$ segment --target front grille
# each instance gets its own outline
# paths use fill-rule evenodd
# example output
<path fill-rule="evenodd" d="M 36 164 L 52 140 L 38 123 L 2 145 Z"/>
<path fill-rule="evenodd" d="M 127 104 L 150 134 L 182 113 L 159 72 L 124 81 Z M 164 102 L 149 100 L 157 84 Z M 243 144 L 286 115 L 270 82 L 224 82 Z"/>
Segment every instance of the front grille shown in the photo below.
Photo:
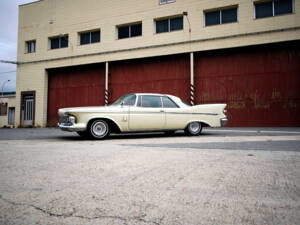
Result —
<path fill-rule="evenodd" d="M 59 117 L 59 123 L 61 124 L 65 124 L 69 122 L 68 116 L 66 115 L 60 114 Z"/>

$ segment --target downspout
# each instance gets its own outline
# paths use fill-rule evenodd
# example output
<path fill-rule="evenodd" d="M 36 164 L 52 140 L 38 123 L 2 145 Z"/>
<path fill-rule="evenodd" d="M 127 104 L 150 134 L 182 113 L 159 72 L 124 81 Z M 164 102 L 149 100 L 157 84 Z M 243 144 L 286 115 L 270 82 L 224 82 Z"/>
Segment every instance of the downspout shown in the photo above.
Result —
<path fill-rule="evenodd" d="M 108 104 L 108 97 L 109 93 L 108 88 L 108 79 L 109 69 L 109 65 L 107 61 L 105 64 L 105 106 L 109 105 Z"/>

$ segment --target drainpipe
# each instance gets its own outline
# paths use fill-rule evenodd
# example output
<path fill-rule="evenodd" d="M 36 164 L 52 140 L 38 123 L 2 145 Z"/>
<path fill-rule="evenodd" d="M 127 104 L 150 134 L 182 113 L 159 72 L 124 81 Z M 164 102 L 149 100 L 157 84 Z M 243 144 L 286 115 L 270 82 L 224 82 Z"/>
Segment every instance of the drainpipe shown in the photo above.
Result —
<path fill-rule="evenodd" d="M 194 54 L 191 49 L 191 25 L 189 20 L 188 13 L 187 11 L 184 11 L 183 14 L 187 19 L 189 26 L 189 40 L 190 56 L 190 104 L 193 105 L 194 105 L 194 93 L 195 89 L 194 82 Z"/>
<path fill-rule="evenodd" d="M 109 65 L 107 61 L 105 64 L 105 106 L 109 105 L 108 104 L 108 93 L 109 95 L 108 88 L 108 81 Z"/>
<path fill-rule="evenodd" d="M 194 82 L 194 53 L 192 52 L 190 52 L 190 104 L 193 105 L 194 105 L 194 93 L 195 89 Z"/>

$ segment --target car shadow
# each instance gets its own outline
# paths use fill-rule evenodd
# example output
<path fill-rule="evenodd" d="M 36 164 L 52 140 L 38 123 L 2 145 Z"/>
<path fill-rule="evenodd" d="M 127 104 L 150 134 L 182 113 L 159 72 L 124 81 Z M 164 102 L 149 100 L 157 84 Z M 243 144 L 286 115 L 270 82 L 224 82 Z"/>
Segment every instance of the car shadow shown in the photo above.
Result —
<path fill-rule="evenodd" d="M 78 135 L 72 135 L 56 136 L 56 139 L 67 141 L 96 141 L 115 140 L 123 140 L 142 139 L 146 139 L 157 138 L 161 139 L 168 138 L 187 137 L 190 137 L 183 132 L 177 132 L 173 134 L 167 134 L 163 132 L 154 132 L 148 133 L 150 132 L 146 133 L 128 133 L 116 134 L 112 134 L 104 140 L 97 140 L 85 138 Z M 221 134 L 211 133 L 207 133 L 203 132 L 199 137 L 204 136 L 214 136 L 218 135 L 219 136 Z"/>

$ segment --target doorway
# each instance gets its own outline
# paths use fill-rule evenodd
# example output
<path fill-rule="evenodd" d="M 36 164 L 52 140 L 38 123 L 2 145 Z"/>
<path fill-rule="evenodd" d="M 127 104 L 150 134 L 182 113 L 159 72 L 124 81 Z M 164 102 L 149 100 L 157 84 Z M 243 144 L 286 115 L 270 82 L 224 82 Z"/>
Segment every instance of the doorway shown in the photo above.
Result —
<path fill-rule="evenodd" d="M 22 92 L 21 95 L 21 125 L 24 126 L 32 126 L 34 125 L 35 113 L 35 91 L 29 91 L 27 92 Z"/>

